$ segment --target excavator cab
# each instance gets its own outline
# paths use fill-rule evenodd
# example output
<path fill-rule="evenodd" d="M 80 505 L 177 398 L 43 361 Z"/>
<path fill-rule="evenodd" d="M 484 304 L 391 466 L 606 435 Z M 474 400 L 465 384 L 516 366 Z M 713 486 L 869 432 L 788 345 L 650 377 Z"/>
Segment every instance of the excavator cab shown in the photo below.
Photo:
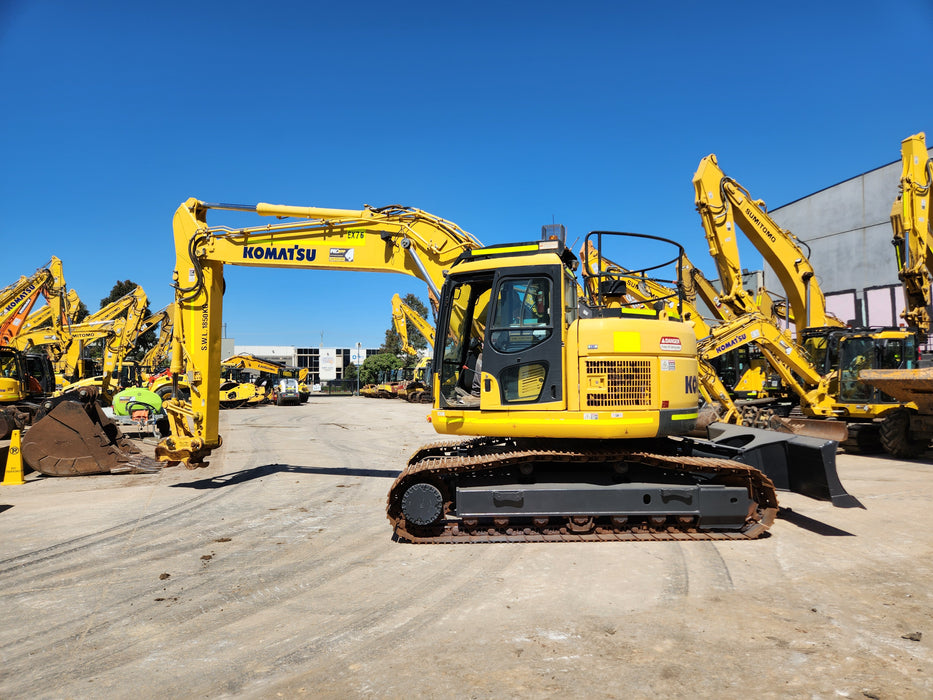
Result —
<path fill-rule="evenodd" d="M 445 343 L 436 345 L 436 363 L 440 373 L 440 402 L 443 407 L 520 410 L 563 406 L 563 340 L 565 328 L 551 320 L 563 318 L 563 265 L 553 256 L 551 264 L 512 265 L 461 273 L 451 279 L 445 287 L 441 308 L 447 313 L 439 318 L 439 337 L 447 338 Z"/>
<path fill-rule="evenodd" d="M 855 329 L 827 327 L 806 330 L 803 336 L 804 346 L 807 350 L 813 365 L 822 375 L 832 374 L 828 389 L 840 404 L 856 404 L 875 405 L 900 403 L 896 399 L 860 381 L 859 371 L 876 369 L 913 369 L 917 367 L 916 336 L 901 329 Z"/>

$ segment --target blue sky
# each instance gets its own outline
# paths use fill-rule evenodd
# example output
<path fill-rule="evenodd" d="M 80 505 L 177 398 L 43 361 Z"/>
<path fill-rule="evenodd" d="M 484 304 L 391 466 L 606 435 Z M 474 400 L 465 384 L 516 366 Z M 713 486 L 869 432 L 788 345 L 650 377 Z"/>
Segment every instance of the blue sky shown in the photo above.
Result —
<path fill-rule="evenodd" d="M 692 176 L 702 156 L 715 152 L 724 170 L 773 208 L 899 158 L 900 139 L 919 131 L 933 132 L 933 98 L 924 71 L 933 37 L 932 0 L 821 2 L 539 2 L 149 3 L 6 0 L 0 3 L 0 114 L 0 237 L 3 243 L 2 286 L 46 263 L 52 254 L 62 258 L 67 281 L 93 311 L 117 280 L 131 279 L 146 288 L 153 311 L 171 301 L 172 213 L 187 198 L 236 203 L 266 202 L 357 209 L 365 204 L 414 206 L 456 222 L 486 244 L 535 239 L 544 223 L 564 223 L 572 243 L 594 229 L 634 231 L 675 238 L 706 273 L 715 277 L 693 199 Z M 226 267 L 225 324 L 236 343 L 378 347 L 391 318 L 390 299 L 394 292 L 427 295 L 420 281 L 399 275 Z M 760 256 L 746 245 L 742 266 L 760 268 Z"/>

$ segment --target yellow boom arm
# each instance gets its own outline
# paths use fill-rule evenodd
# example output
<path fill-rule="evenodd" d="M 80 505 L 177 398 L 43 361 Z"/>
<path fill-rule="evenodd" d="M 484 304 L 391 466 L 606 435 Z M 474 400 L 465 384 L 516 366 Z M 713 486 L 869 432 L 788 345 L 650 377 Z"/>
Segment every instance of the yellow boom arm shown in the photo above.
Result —
<path fill-rule="evenodd" d="M 778 226 L 768 213 L 763 201 L 753 200 L 747 191 L 734 180 L 726 176 L 719 167 L 715 154 L 702 159 L 693 179 L 696 195 L 696 204 L 723 287 L 722 302 L 734 304 L 737 314 L 759 310 L 743 287 L 737 242 L 738 231 L 742 231 L 776 273 L 787 296 L 798 334 L 808 327 L 843 326 L 845 325 L 826 311 L 825 298 L 817 282 L 813 268 L 794 235 Z"/>
<path fill-rule="evenodd" d="M 906 308 L 902 315 L 908 325 L 921 331 L 924 335 L 930 332 L 931 321 L 929 315 L 931 275 L 933 268 L 933 240 L 930 225 L 931 194 L 933 178 L 933 160 L 929 157 L 925 141 L 925 134 L 921 132 L 902 141 L 902 173 L 900 181 L 900 193 L 892 206 L 891 219 L 894 236 L 892 241 L 896 250 L 899 276 L 902 281 L 905 294 Z"/>
<path fill-rule="evenodd" d="M 452 223 L 421 210 L 398 206 L 353 210 L 261 204 L 249 205 L 210 204 L 191 198 L 176 210 L 173 223 L 176 257 L 174 284 L 176 290 L 171 369 L 175 383 L 185 374 L 190 391 L 190 402 L 175 400 L 166 403 L 172 435 L 161 442 L 156 454 L 164 461 L 182 461 L 196 465 L 222 442 L 218 431 L 221 322 L 224 265 L 379 272 L 395 272 L 424 280 L 434 301 L 443 282 L 443 274 L 464 251 L 480 247 L 477 240 Z M 207 226 L 207 212 L 212 209 L 239 211 L 293 221 L 241 228 Z"/>

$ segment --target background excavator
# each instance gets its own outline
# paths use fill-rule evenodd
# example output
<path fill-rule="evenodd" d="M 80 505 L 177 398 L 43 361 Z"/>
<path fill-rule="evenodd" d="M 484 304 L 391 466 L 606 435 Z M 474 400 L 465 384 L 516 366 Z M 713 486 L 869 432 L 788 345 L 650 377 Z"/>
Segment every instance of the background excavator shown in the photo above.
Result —
<path fill-rule="evenodd" d="M 157 471 L 161 467 L 156 461 L 142 454 L 103 412 L 96 387 L 82 387 L 54 396 L 56 388 L 55 373 L 49 357 L 40 346 L 34 352 L 22 352 L 15 347 L 3 346 L 0 350 L 0 432 L 7 438 L 13 429 L 23 431 L 21 447 L 23 459 L 28 466 L 44 475 L 61 476 L 85 474 Z M 62 328 L 69 327 L 71 312 L 62 306 L 66 297 L 60 262 L 53 258 L 55 287 L 57 291 L 48 297 L 48 312 L 43 313 L 47 321 Z M 20 332 L 11 337 L 12 344 L 37 345 L 28 343 L 26 336 L 31 333 L 49 334 L 48 328 L 40 331 Z"/>
<path fill-rule="evenodd" d="M 30 276 L 23 276 L 15 283 L 0 291 L 0 346 L 7 346 L 18 333 L 22 331 L 24 323 L 31 314 L 34 306 L 40 296 L 45 298 L 49 313 L 61 316 L 64 310 L 63 298 L 66 293 L 62 264 L 61 260 L 53 256 L 48 265 L 38 270 Z"/>
<path fill-rule="evenodd" d="M 801 347 L 769 358 L 789 388 L 800 398 L 800 408 L 804 416 L 814 418 L 833 418 L 846 423 L 849 437 L 845 444 L 850 448 L 869 450 L 882 448 L 880 437 L 885 422 L 902 406 L 901 402 L 859 380 L 859 371 L 870 368 L 909 369 L 916 364 L 916 347 L 913 333 L 898 329 L 849 328 L 829 313 L 814 270 L 796 237 L 773 222 L 762 200 L 753 200 L 746 190 L 722 172 L 714 155 L 703 158 L 694 177 L 697 206 L 720 274 L 730 280 L 736 280 L 738 253 L 736 238 L 740 230 L 749 239 L 775 272 L 783 287 L 796 333 L 796 339 L 785 337 L 785 344 Z M 733 327 L 722 330 L 717 342 L 737 345 L 747 339 L 753 325 L 760 329 L 763 322 L 778 329 L 778 317 L 771 308 L 755 308 L 748 303 L 749 296 L 734 281 L 721 301 L 734 304 L 745 313 L 757 312 L 761 318 L 746 317 L 747 329 Z M 775 361 L 791 366 L 782 371 Z"/>
<path fill-rule="evenodd" d="M 897 263 L 905 294 L 906 307 L 903 316 L 910 327 L 915 330 L 919 341 L 926 345 L 930 330 L 930 285 L 933 278 L 933 232 L 930 225 L 930 212 L 933 205 L 933 160 L 929 156 L 925 140 L 925 134 L 921 132 L 901 141 L 902 171 L 898 195 L 892 207 L 891 219 Z M 860 381 L 896 398 L 902 404 L 886 415 L 880 430 L 880 440 L 886 451 L 898 457 L 913 458 L 924 454 L 933 439 L 933 368 L 928 367 L 863 369 L 858 376 Z"/>
<path fill-rule="evenodd" d="M 408 323 L 410 322 L 425 339 L 433 350 L 436 333 L 433 326 L 414 309 L 403 301 L 399 295 L 395 294 L 392 299 L 393 317 L 393 324 L 400 338 L 403 351 L 415 357 L 419 356 L 419 351 L 409 342 Z M 413 403 L 431 402 L 432 398 L 431 368 L 432 362 L 430 357 L 420 357 L 411 371 L 411 376 L 406 378 L 395 392 L 396 396 Z"/>
<path fill-rule="evenodd" d="M 768 470 L 779 485 L 844 505 L 855 505 L 824 458 L 835 453 L 832 441 L 805 447 L 797 436 L 724 433 L 714 442 L 674 437 L 693 430 L 697 417 L 696 349 L 691 326 L 652 310 L 611 309 L 579 300 L 576 257 L 558 240 L 479 248 L 475 239 L 444 220 L 413 209 L 397 207 L 350 212 L 309 207 L 209 205 L 190 198 L 175 212 L 176 308 L 171 369 L 174 381 L 189 376 L 190 400 L 166 401 L 172 434 L 156 448 L 160 460 L 198 466 L 221 442 L 217 427 L 223 264 L 313 268 L 393 271 L 426 279 L 440 292 L 434 367 L 435 401 L 430 420 L 440 434 L 483 437 L 420 449 L 390 490 L 388 514 L 397 539 L 419 542 L 579 539 L 692 539 L 757 537 L 773 523 L 777 505 L 773 482 L 759 469 L 734 460 L 743 459 Z M 206 215 L 214 207 L 296 219 L 288 223 L 235 229 L 207 226 Z M 683 251 L 670 241 L 642 235 L 638 241 L 659 241 Z M 479 397 L 469 390 L 478 375 Z"/>

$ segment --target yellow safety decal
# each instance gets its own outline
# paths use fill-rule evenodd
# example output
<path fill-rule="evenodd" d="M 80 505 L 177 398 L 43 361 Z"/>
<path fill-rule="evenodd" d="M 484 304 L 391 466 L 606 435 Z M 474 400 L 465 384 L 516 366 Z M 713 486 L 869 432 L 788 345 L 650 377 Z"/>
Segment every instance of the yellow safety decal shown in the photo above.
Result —
<path fill-rule="evenodd" d="M 689 420 L 698 418 L 698 413 L 694 411 L 693 413 L 683 414 L 675 414 L 671 416 L 671 420 Z"/>
<path fill-rule="evenodd" d="M 641 338 L 640 333 L 633 331 L 618 331 L 613 333 L 613 348 L 614 352 L 638 352 L 642 349 L 640 342 Z"/>

